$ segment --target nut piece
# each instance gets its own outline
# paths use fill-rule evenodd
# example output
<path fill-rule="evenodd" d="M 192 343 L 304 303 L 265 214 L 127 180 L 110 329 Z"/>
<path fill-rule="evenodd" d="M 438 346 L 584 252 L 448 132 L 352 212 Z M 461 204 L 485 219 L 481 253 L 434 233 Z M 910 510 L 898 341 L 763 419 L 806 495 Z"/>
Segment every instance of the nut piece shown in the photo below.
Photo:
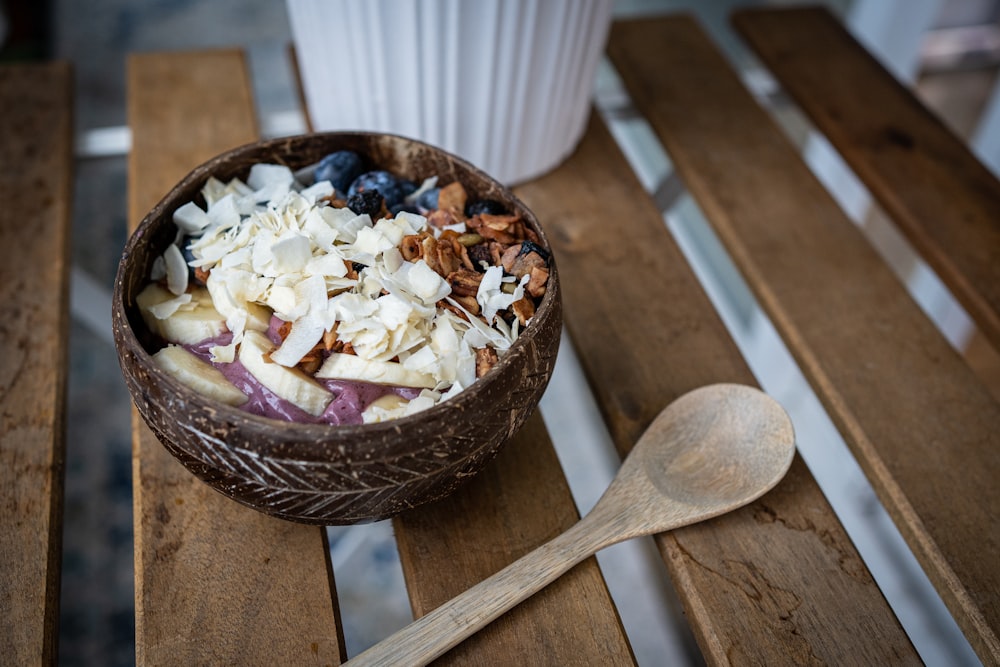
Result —
<path fill-rule="evenodd" d="M 528 294 L 536 298 L 541 298 L 546 293 L 546 284 L 549 276 L 549 272 L 547 268 L 532 267 L 530 270 L 530 277 L 525 289 Z"/>
<path fill-rule="evenodd" d="M 463 186 L 460 182 L 456 181 L 440 189 L 438 197 L 438 210 L 447 212 L 457 222 L 465 220 L 465 208 L 467 200 L 467 194 Z"/>
<path fill-rule="evenodd" d="M 478 292 L 480 284 L 483 278 L 483 274 L 463 268 L 461 268 L 449 274 L 446 278 L 452 288 L 453 294 L 461 296 L 470 296 L 475 297 Z"/>
<path fill-rule="evenodd" d="M 483 213 L 474 216 L 466 222 L 468 227 L 486 239 L 493 240 L 505 245 L 510 245 L 524 238 L 524 226 L 518 215 L 494 215 Z"/>
<path fill-rule="evenodd" d="M 525 241 L 517 245 L 513 245 L 506 249 L 501 257 L 501 263 L 505 271 L 519 278 L 529 273 L 532 268 L 547 268 L 547 259 L 548 253 L 538 245 L 530 241 Z"/>
<path fill-rule="evenodd" d="M 488 372 L 498 361 L 497 351 L 492 348 L 486 347 L 476 349 L 476 378 L 480 378 Z"/>
<path fill-rule="evenodd" d="M 480 315 L 482 309 L 474 296 L 456 295 L 452 295 L 452 298 L 473 315 Z M 454 308 L 452 311 L 464 318 L 464 316 L 460 311 L 456 312 Z"/>
<path fill-rule="evenodd" d="M 408 235 L 403 237 L 400 244 L 400 252 L 403 258 L 407 261 L 415 261 L 421 258 L 423 253 L 422 236 L 418 234 Z"/>
<path fill-rule="evenodd" d="M 522 326 L 526 325 L 527 323 L 535 313 L 535 306 L 533 300 L 527 297 L 524 297 L 510 305 L 512 312 L 517 316 L 518 320 Z"/>

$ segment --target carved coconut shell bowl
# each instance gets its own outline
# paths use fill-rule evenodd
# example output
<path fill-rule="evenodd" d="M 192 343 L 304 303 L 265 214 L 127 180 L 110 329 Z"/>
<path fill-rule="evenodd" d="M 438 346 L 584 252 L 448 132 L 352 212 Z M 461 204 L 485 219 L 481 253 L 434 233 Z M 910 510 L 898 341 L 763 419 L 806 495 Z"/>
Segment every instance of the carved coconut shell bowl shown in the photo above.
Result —
<path fill-rule="evenodd" d="M 334 426 L 285 422 L 257 416 L 204 397 L 157 368 L 150 358 L 158 345 L 143 324 L 134 299 L 148 282 L 152 263 L 175 238 L 173 211 L 190 200 L 205 205 L 199 192 L 210 175 L 225 182 L 234 177 L 246 178 L 253 163 L 282 163 L 295 170 L 314 163 L 330 152 L 347 148 L 356 151 L 371 165 L 418 181 L 436 174 L 443 185 L 458 179 L 472 198 L 500 200 L 536 231 L 545 250 L 551 250 L 543 230 L 532 213 L 509 190 L 467 162 L 427 144 L 392 135 L 360 133 L 320 133 L 254 143 L 224 153 L 193 170 L 152 209 L 126 244 L 119 266 L 113 297 L 114 334 L 123 375 L 139 414 L 170 453 L 199 478 L 231 499 L 273 516 L 313 524 L 346 524 L 383 519 L 447 495 L 485 466 L 535 409 L 553 371 L 562 324 L 559 277 L 552 261 L 546 293 L 528 325 L 500 362 L 472 385 L 450 399 L 420 413 L 383 423 Z"/>

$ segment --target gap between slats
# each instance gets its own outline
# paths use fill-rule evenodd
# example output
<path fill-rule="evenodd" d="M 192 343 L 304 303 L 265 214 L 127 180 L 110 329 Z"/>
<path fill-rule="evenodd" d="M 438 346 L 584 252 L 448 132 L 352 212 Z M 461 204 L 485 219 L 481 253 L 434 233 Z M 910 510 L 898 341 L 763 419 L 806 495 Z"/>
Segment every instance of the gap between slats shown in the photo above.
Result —
<path fill-rule="evenodd" d="M 1000 294 L 997 290 L 998 269 L 990 264 L 990 249 L 998 240 L 995 217 L 1000 213 L 1000 186 L 990 172 L 933 112 L 929 111 L 905 85 L 887 72 L 829 11 L 816 8 L 742 9 L 733 16 L 733 25 L 762 61 L 782 79 L 788 92 L 814 124 L 830 138 L 840 156 L 865 185 L 867 194 L 892 215 L 895 226 L 917 249 L 988 338 L 1000 344 Z M 843 70 L 843 76 L 829 76 L 830 68 L 836 66 Z M 810 40 L 800 39 L 802 34 L 811 34 Z"/>
<path fill-rule="evenodd" d="M 978 664 L 978 659 L 882 506 L 788 352 L 750 292 L 695 203 L 686 195 L 672 202 L 673 208 L 664 212 L 669 227 L 696 269 L 744 354 L 765 387 L 785 402 L 796 423 L 800 450 L 848 530 L 919 652 L 928 663 Z M 613 113 L 624 114 L 633 136 L 629 157 L 651 163 L 662 179 L 651 189 L 675 177 L 670 160 L 648 125 L 632 112 L 626 91 L 614 90 L 617 99 Z M 847 466 L 839 469 L 829 469 L 830 464 Z M 833 446 L 837 452 L 822 451 Z"/>
<path fill-rule="evenodd" d="M 4 659 L 12 663 L 47 664 L 56 661 L 62 553 L 68 338 L 68 281 L 73 172 L 71 157 L 73 113 L 72 71 L 65 61 L 42 64 L 0 64 L 0 198 L 5 203 L 0 214 L 0 293 L 7 309 L 0 333 L 5 350 L 0 360 L 0 505 L 0 562 L 0 599 L 4 608 L 0 622 Z"/>

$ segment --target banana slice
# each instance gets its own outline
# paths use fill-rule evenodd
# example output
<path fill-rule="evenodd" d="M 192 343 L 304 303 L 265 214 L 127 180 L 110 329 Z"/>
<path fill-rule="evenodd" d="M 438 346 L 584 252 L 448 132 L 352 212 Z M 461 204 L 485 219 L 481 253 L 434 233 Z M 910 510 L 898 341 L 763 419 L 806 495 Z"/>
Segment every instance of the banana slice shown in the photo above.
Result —
<path fill-rule="evenodd" d="M 239 351 L 239 360 L 250 373 L 263 385 L 280 397 L 292 403 L 315 417 L 322 414 L 333 398 L 333 394 L 324 388 L 307 374 L 295 367 L 286 367 L 270 361 L 267 356 L 274 348 L 269 339 L 259 332 L 250 330 L 246 332 Z"/>
<path fill-rule="evenodd" d="M 395 394 L 387 394 L 375 400 L 366 407 L 362 414 L 363 423 L 371 423 L 385 421 L 402 415 L 408 402 L 407 400 Z"/>
<path fill-rule="evenodd" d="M 437 382 L 433 375 L 408 369 L 399 362 L 366 360 L 351 354 L 332 353 L 316 373 L 316 377 L 326 379 L 338 379 L 363 381 L 381 384 L 420 388 L 434 388 Z"/>
<path fill-rule="evenodd" d="M 177 296 L 155 283 L 149 285 L 137 295 L 136 302 L 144 321 L 149 329 L 169 342 L 183 344 L 195 344 L 210 338 L 217 337 L 226 330 L 225 319 L 213 306 L 210 295 L 205 288 L 196 288 L 189 293 L 191 300 L 187 300 L 188 294 Z M 166 307 L 172 300 L 177 309 Z"/>
<path fill-rule="evenodd" d="M 169 345 L 153 355 L 152 359 L 156 365 L 187 386 L 207 397 L 232 406 L 239 406 L 247 401 L 248 397 L 228 380 L 223 373 L 207 362 L 199 358 L 181 346 Z"/>

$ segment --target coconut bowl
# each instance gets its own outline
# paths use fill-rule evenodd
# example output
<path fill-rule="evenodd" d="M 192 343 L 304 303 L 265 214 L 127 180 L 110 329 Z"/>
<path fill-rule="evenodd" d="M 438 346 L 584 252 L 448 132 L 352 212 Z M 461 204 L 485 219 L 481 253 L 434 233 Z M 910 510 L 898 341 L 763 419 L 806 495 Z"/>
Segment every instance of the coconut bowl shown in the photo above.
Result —
<path fill-rule="evenodd" d="M 136 306 L 136 296 L 148 282 L 153 262 L 175 238 L 174 211 L 189 200 L 204 205 L 200 190 L 211 175 L 225 182 L 234 177 L 246 178 L 253 163 L 281 163 L 295 170 L 313 164 L 332 151 L 347 149 L 360 153 L 369 168 L 380 168 L 417 181 L 436 174 L 441 184 L 459 180 L 473 199 L 489 198 L 503 202 L 509 212 L 519 213 L 551 253 L 546 235 L 531 211 L 505 187 L 469 163 L 430 145 L 394 135 L 359 133 L 319 133 L 254 143 L 223 153 L 191 171 L 147 215 L 126 244 L 117 273 L 113 299 L 113 328 L 121 370 L 138 412 L 165 448 L 196 476 L 227 497 L 269 515 L 311 524 L 347 524 L 379 520 L 444 497 L 480 471 L 515 433 L 536 407 L 554 367 L 562 324 L 559 277 L 553 260 L 546 291 L 533 317 L 509 350 L 489 372 L 453 397 L 417 414 L 381 423 L 336 426 L 286 422 L 258 416 L 204 397 L 158 368 L 150 357 L 161 344 L 148 331 Z"/>

